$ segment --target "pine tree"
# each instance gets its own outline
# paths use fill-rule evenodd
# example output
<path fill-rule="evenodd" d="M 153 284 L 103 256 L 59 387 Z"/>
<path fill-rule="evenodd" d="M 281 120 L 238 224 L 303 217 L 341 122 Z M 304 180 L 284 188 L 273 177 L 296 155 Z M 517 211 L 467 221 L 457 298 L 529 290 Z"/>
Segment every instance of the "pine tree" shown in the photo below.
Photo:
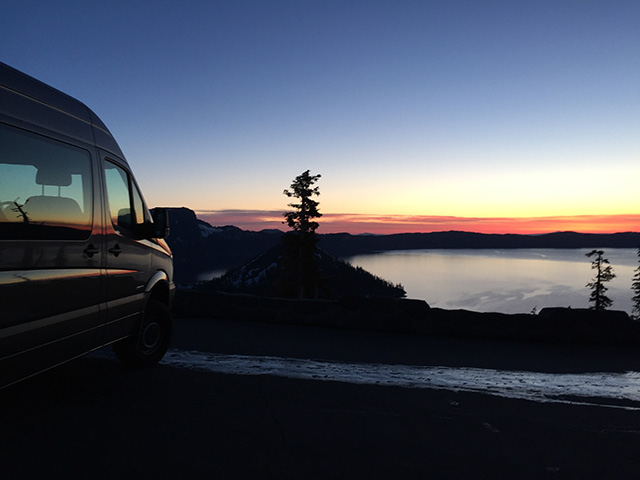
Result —
<path fill-rule="evenodd" d="M 596 276 L 592 282 L 587 283 L 586 287 L 592 289 L 589 301 L 593 303 L 592 309 L 598 311 L 604 310 L 612 305 L 613 301 L 604 294 L 608 289 L 604 284 L 617 276 L 613 273 L 612 267 L 607 259 L 603 257 L 604 251 L 600 250 L 593 250 L 585 255 L 588 257 L 596 256 L 592 261 L 591 268 L 596 271 Z"/>
<path fill-rule="evenodd" d="M 313 175 L 307 170 L 295 178 L 290 187 L 291 191 L 285 189 L 283 193 L 288 197 L 298 198 L 299 202 L 287 204 L 295 210 L 284 213 L 286 222 L 294 231 L 282 236 L 283 249 L 282 267 L 286 273 L 281 288 L 283 296 L 296 296 L 300 298 L 315 298 L 319 296 L 322 282 L 316 262 L 316 244 L 318 240 L 315 231 L 319 225 L 314 219 L 323 216 L 318 210 L 319 203 L 310 197 L 320 194 L 319 189 L 315 184 L 322 175 Z"/>
<path fill-rule="evenodd" d="M 632 298 L 632 303 L 633 307 L 632 312 L 632 318 L 636 320 L 640 320 L 640 266 L 638 266 L 635 271 L 634 275 L 631 289 L 635 294 Z M 640 261 L 640 247 L 637 253 L 639 259 Z"/>
<path fill-rule="evenodd" d="M 287 205 L 292 207 L 296 210 L 284 213 L 287 225 L 297 232 L 300 232 L 303 236 L 307 234 L 313 234 L 320 224 L 312 220 L 323 216 L 318 210 L 319 203 L 311 198 L 314 195 L 319 195 L 319 187 L 313 186 L 322 175 L 310 175 L 310 171 L 307 170 L 300 175 L 296 177 L 290 187 L 293 191 L 284 190 L 284 195 L 300 199 L 298 203 L 291 203 Z"/>

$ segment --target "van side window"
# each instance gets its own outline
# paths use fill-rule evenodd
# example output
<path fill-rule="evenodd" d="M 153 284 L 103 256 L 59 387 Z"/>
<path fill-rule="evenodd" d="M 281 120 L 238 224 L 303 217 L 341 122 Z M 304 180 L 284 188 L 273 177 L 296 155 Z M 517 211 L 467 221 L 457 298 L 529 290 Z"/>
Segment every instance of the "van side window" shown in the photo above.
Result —
<path fill-rule="evenodd" d="M 111 221 L 114 228 L 121 235 L 135 238 L 139 238 L 142 231 L 142 225 L 151 218 L 145 207 L 141 196 L 136 186 L 133 182 L 130 175 L 126 170 L 112 162 L 106 160 L 105 165 L 105 175 L 109 209 Z"/>
<path fill-rule="evenodd" d="M 13 127 L 0 123 L 0 239 L 83 240 L 91 235 L 93 200 L 91 155 L 85 150 Z"/>

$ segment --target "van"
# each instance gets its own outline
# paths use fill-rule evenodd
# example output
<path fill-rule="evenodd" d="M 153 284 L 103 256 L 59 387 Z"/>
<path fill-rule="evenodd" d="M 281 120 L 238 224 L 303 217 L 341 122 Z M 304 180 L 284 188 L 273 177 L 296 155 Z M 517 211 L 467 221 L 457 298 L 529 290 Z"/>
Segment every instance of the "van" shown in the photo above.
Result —
<path fill-rule="evenodd" d="M 83 103 L 5 64 L 0 62 L 0 388 L 105 346 L 112 344 L 118 358 L 130 367 L 147 366 L 158 362 L 167 350 L 172 332 L 171 304 L 174 292 L 172 254 L 164 239 L 168 234 L 167 210 L 156 208 L 150 213 L 130 168 L 116 141 L 101 120 Z"/>

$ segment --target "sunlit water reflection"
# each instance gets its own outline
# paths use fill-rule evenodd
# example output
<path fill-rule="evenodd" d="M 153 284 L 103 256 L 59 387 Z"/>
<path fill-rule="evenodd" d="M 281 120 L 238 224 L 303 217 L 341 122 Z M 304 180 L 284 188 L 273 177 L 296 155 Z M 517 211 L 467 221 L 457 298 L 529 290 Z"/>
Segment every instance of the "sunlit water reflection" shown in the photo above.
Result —
<path fill-rule="evenodd" d="M 452 309 L 466 309 L 478 311 L 494 311 L 508 313 L 526 313 L 546 307 L 560 307 L 587 308 L 590 291 L 585 286 L 594 276 L 589 259 L 585 255 L 590 249 L 520 249 L 490 250 L 469 249 L 465 250 L 424 250 L 394 251 L 350 257 L 347 261 L 393 283 L 401 283 L 407 292 L 407 297 L 426 300 L 431 306 Z M 609 290 L 607 294 L 614 302 L 613 309 L 631 312 L 631 284 L 634 270 L 638 265 L 637 251 L 633 249 L 604 249 L 616 275 L 615 279 L 607 284 Z"/>
<path fill-rule="evenodd" d="M 458 367 L 397 365 L 362 363 L 349 363 L 263 356 L 228 355 L 188 351 L 170 350 L 161 363 L 174 367 L 207 372 L 241 375 L 271 375 L 289 378 L 322 381 L 333 381 L 359 384 L 413 388 L 425 388 L 482 393 L 504 397 L 542 402 L 553 402 L 640 410 L 640 372 L 615 373 L 605 372 L 577 374 L 556 374 Z"/>

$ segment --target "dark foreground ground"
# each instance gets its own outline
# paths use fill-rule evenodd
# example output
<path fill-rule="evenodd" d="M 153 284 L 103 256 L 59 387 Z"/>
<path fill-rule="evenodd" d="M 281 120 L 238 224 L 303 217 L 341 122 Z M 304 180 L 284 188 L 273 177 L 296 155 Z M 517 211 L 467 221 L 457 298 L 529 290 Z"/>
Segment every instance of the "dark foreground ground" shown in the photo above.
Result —
<path fill-rule="evenodd" d="M 162 365 L 147 370 L 127 371 L 107 355 L 92 355 L 0 392 L 0 461 L 2 478 L 109 478 L 170 479 L 193 478 L 238 479 L 374 479 L 454 478 L 473 479 L 555 478 L 570 479 L 637 479 L 640 475 L 640 411 L 513 400 L 480 394 L 288 379 L 269 376 L 242 376 L 195 372 Z M 640 370 L 640 356 L 633 350 L 447 339 L 215 320 L 177 320 L 173 348 L 198 351 L 369 362 L 499 368 L 553 372 L 610 371 Z"/>

